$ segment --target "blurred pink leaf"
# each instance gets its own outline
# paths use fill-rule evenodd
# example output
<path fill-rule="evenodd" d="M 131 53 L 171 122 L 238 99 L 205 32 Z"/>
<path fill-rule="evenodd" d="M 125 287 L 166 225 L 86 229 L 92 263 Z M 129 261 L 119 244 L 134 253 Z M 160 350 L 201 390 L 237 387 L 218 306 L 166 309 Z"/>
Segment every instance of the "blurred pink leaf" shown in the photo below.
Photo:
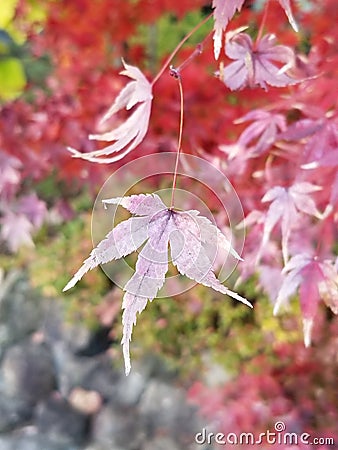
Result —
<path fill-rule="evenodd" d="M 163 286 L 168 268 L 168 246 L 170 245 L 172 263 L 176 266 L 180 273 L 202 284 L 232 297 L 251 307 L 253 306 L 245 299 L 221 284 L 214 274 L 212 267 L 215 256 L 214 252 L 219 245 L 238 259 L 240 258 L 226 238 L 217 227 L 204 217 L 200 217 L 198 212 L 194 210 L 185 212 L 166 207 L 157 194 L 141 194 L 127 197 L 104 200 L 104 205 L 113 204 L 118 204 L 136 215 L 118 224 L 92 252 L 90 256 L 79 270 L 65 287 L 64 291 L 74 286 L 87 271 L 99 265 L 132 253 L 146 241 L 138 256 L 135 272 L 124 288 L 125 292 L 122 306 L 124 310 L 122 321 L 123 325 L 123 336 L 122 341 L 126 374 L 130 373 L 130 366 L 129 343 L 131 339 L 133 325 L 136 323 L 137 314 L 142 312 L 148 301 L 152 301 L 157 295 L 159 289 Z"/>
<path fill-rule="evenodd" d="M 304 147 L 304 154 L 305 164 L 301 165 L 303 169 L 314 169 L 318 167 L 332 167 L 338 165 L 338 125 L 336 120 L 318 120 L 318 128 L 309 138 Z"/>
<path fill-rule="evenodd" d="M 128 119 L 116 128 L 110 131 L 100 134 L 89 135 L 89 138 L 104 141 L 115 141 L 114 143 L 102 149 L 87 153 L 82 153 L 70 147 L 68 149 L 74 156 L 98 163 L 110 163 L 120 160 L 141 143 L 147 133 L 150 116 L 152 100 L 152 86 L 140 70 L 136 67 L 127 64 L 123 61 L 125 69 L 120 73 L 132 79 L 122 90 L 111 107 L 101 120 L 101 124 L 103 124 L 119 111 L 125 108 L 128 111 L 134 109 Z M 108 156 L 115 155 L 104 159 L 103 156 Z"/>
<path fill-rule="evenodd" d="M 288 126 L 288 128 L 279 135 L 279 139 L 284 139 L 288 141 L 296 141 L 307 137 L 313 134 L 322 127 L 322 121 L 315 120 L 311 119 L 300 119 Z"/>
<path fill-rule="evenodd" d="M 7 185 L 16 185 L 20 182 L 21 176 L 19 170 L 22 166 L 21 162 L 17 158 L 10 156 L 6 153 L 0 151 L 0 194 L 4 190 Z"/>
<path fill-rule="evenodd" d="M 300 304 L 303 318 L 304 340 L 306 346 L 309 346 L 311 342 L 311 332 L 315 315 L 317 311 L 319 300 L 322 298 L 335 314 L 338 314 L 338 281 L 337 264 L 329 260 L 321 261 L 316 257 L 310 256 L 307 254 L 299 254 L 292 257 L 285 266 L 283 270 L 285 277 L 278 293 L 274 309 L 274 314 L 277 314 L 281 306 L 287 302 L 290 297 L 296 293 L 297 289 L 299 289 Z"/>
<path fill-rule="evenodd" d="M 222 46 L 223 34 L 229 22 L 232 18 L 235 15 L 236 11 L 240 12 L 245 0 L 213 0 L 212 6 L 214 9 L 214 34 L 213 38 L 214 42 L 214 54 L 216 61 L 219 57 Z M 291 10 L 290 0 L 278 0 L 285 12 L 291 25 L 296 32 L 298 31 L 298 27 Z"/>
<path fill-rule="evenodd" d="M 298 220 L 298 212 L 302 212 L 316 217 L 321 220 L 322 215 L 317 209 L 314 201 L 310 196 L 311 193 L 321 190 L 322 188 L 307 182 L 296 183 L 288 188 L 276 186 L 269 190 L 262 199 L 262 202 L 271 202 L 265 218 L 264 229 L 261 250 L 267 244 L 271 233 L 276 224 L 281 220 L 282 242 L 282 247 L 284 262 L 286 264 L 288 257 L 288 242 L 291 230 Z"/>
<path fill-rule="evenodd" d="M 331 205 L 335 205 L 338 204 L 338 171 L 337 171 L 333 181 L 332 186 L 330 198 L 330 203 Z"/>
<path fill-rule="evenodd" d="M 338 314 L 338 256 L 335 261 L 325 260 L 320 264 L 320 266 L 324 276 L 324 280 L 320 281 L 318 287 L 321 298 L 334 314 Z"/>
<path fill-rule="evenodd" d="M 240 11 L 245 0 L 213 0 L 214 16 L 214 34 L 213 38 L 214 42 L 214 54 L 216 61 L 219 57 L 222 46 L 223 34 L 227 26 L 229 21 L 234 15 L 236 11 Z"/>
<path fill-rule="evenodd" d="M 253 123 L 246 128 L 239 137 L 238 142 L 240 146 L 248 147 L 250 143 L 253 145 L 250 151 L 251 156 L 259 156 L 271 147 L 272 144 L 277 140 L 278 130 L 283 131 L 286 129 L 286 120 L 283 115 L 262 110 L 252 110 L 240 119 L 236 120 L 235 123 L 241 123 L 249 121 L 253 121 Z M 253 143 L 256 139 L 257 141 Z"/>
<path fill-rule="evenodd" d="M 18 203 L 17 210 L 20 213 L 25 215 L 33 225 L 36 228 L 40 228 L 46 216 L 47 210 L 45 202 L 41 200 L 37 197 L 36 192 L 28 195 L 21 197 Z"/>
<path fill-rule="evenodd" d="M 288 18 L 289 22 L 295 31 L 298 32 L 299 30 L 298 26 L 296 22 L 292 13 L 290 2 L 290 0 L 278 0 L 280 4 L 284 10 Z"/>
<path fill-rule="evenodd" d="M 281 267 L 272 267 L 265 264 L 261 264 L 258 275 L 259 279 L 259 284 L 262 289 L 267 293 L 270 299 L 275 299 L 281 286 L 282 280 Z"/>
<path fill-rule="evenodd" d="M 241 29 L 226 33 L 226 47 L 225 51 L 227 56 L 235 61 L 225 67 L 220 76 L 223 82 L 232 90 L 240 89 L 246 86 L 253 87 L 257 85 L 267 90 L 267 85 L 280 87 L 297 83 L 296 79 L 290 77 L 286 72 L 294 66 L 295 56 L 291 48 L 281 45 L 276 45 L 276 37 L 271 34 L 267 34 L 254 43 L 248 34 L 239 32 L 243 30 Z"/>
<path fill-rule="evenodd" d="M 0 236 L 7 244 L 10 251 L 17 252 L 20 246 L 25 245 L 33 248 L 34 244 L 32 240 L 31 234 L 33 230 L 33 225 L 24 214 L 16 214 L 10 211 L 6 211 L 0 221 L 1 225 Z"/>

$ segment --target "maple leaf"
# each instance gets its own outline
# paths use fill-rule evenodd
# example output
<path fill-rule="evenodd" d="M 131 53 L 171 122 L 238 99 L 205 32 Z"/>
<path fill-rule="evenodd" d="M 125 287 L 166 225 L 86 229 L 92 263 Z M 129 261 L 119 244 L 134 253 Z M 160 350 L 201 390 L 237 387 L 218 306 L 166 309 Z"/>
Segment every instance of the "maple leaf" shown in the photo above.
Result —
<path fill-rule="evenodd" d="M 285 266 L 282 272 L 285 276 L 282 284 L 278 293 L 274 309 L 274 315 L 278 313 L 281 306 L 299 289 L 299 295 L 301 308 L 303 319 L 304 342 L 307 347 L 311 344 L 311 333 L 314 319 L 318 306 L 319 300 L 323 299 L 326 304 L 330 307 L 334 314 L 338 314 L 338 258 L 335 263 L 329 260 L 321 261 L 316 257 L 305 254 L 299 254 L 292 257 Z"/>
<path fill-rule="evenodd" d="M 322 128 L 322 121 L 318 120 L 308 119 L 304 119 L 298 120 L 287 127 L 287 129 L 281 133 L 280 132 L 279 138 L 284 139 L 288 141 L 297 141 L 312 135 Z"/>
<path fill-rule="evenodd" d="M 8 210 L 2 217 L 0 222 L 2 226 L 0 232 L 0 237 L 7 243 L 9 250 L 13 252 L 17 252 L 20 246 L 25 245 L 30 247 L 34 246 L 31 235 L 33 228 L 32 224 L 24 214 L 16 214 Z"/>
<path fill-rule="evenodd" d="M 214 9 L 214 34 L 213 38 L 214 42 L 214 54 L 216 61 L 219 57 L 221 48 L 222 48 L 222 43 L 223 33 L 227 27 L 228 23 L 234 15 L 236 11 L 240 12 L 245 0 L 213 0 L 212 6 Z"/>
<path fill-rule="evenodd" d="M 221 231 L 206 218 L 199 215 L 198 211 L 176 211 L 171 208 L 167 208 L 157 194 L 141 194 L 127 197 L 121 197 L 103 200 L 104 205 L 117 204 L 128 210 L 133 216 L 117 225 L 98 245 L 84 262 L 83 265 L 65 287 L 64 291 L 74 286 L 87 271 L 99 265 L 127 255 L 136 250 L 145 242 L 137 260 L 134 274 L 124 287 L 125 293 L 122 306 L 124 310 L 122 321 L 123 325 L 123 336 L 122 341 L 126 375 L 130 372 L 130 366 L 129 343 L 131 339 L 133 325 L 136 323 L 137 314 L 142 312 L 148 301 L 152 301 L 157 295 L 159 289 L 163 286 L 168 268 L 168 248 L 170 244 L 171 260 L 181 274 L 215 290 L 228 295 L 252 307 L 246 299 L 222 285 L 212 270 L 213 259 L 218 246 L 224 248 L 236 258 L 241 259 Z"/>
<path fill-rule="evenodd" d="M 16 185 L 20 182 L 21 176 L 19 170 L 22 166 L 21 162 L 17 158 L 10 156 L 6 153 L 0 151 L 0 193 L 4 190 L 7 185 Z"/>
<path fill-rule="evenodd" d="M 314 169 L 318 167 L 332 167 L 338 165 L 338 123 L 332 120 L 318 120 L 319 127 L 304 146 L 304 156 L 308 162 L 302 164 L 302 168 L 307 169 Z"/>
<path fill-rule="evenodd" d="M 284 263 L 286 263 L 288 258 L 288 241 L 292 227 L 296 224 L 299 218 L 298 211 L 314 216 L 321 220 L 322 215 L 317 209 L 314 201 L 309 195 L 314 192 L 321 190 L 322 188 L 307 182 L 299 182 L 287 188 L 276 186 L 269 190 L 262 198 L 262 202 L 271 202 L 265 219 L 262 243 L 258 258 L 259 259 L 262 250 L 267 243 L 271 233 L 278 221 L 281 221 L 282 241 L 282 248 Z"/>
<path fill-rule="evenodd" d="M 320 168 L 331 169 L 333 177 L 331 182 L 327 181 L 331 189 L 330 201 L 329 202 L 332 206 L 336 204 L 338 200 L 338 174 L 336 168 L 338 165 L 338 125 L 336 120 L 324 117 L 316 120 L 310 119 L 302 119 L 291 125 L 284 132 L 279 135 L 279 138 L 291 141 L 305 140 L 302 157 L 304 161 L 301 166 L 302 169 L 309 170 L 317 170 L 318 175 Z"/>
<path fill-rule="evenodd" d="M 319 167 L 328 167 L 338 165 L 338 124 L 336 119 L 321 118 L 316 120 L 310 119 L 305 119 L 299 120 L 291 125 L 279 135 L 279 139 L 284 139 L 288 141 L 296 141 L 307 138 L 304 147 L 304 157 L 305 161 L 302 165 L 302 169 L 315 169 Z"/>
<path fill-rule="evenodd" d="M 245 1 L 246 0 L 213 0 L 212 6 L 214 9 L 214 34 L 213 38 L 214 42 L 214 55 L 216 60 L 218 60 L 222 46 L 223 34 L 229 22 L 237 11 L 240 12 Z M 293 29 L 298 33 L 298 27 L 291 10 L 290 0 L 278 0 L 281 6 L 284 10 Z"/>
<path fill-rule="evenodd" d="M 250 150 L 251 157 L 259 156 L 267 150 L 276 140 L 278 133 L 278 129 L 282 132 L 286 130 L 286 120 L 284 116 L 280 114 L 272 113 L 268 111 L 260 110 L 251 111 L 241 118 L 234 122 L 238 124 L 248 121 L 255 121 L 243 131 L 238 140 L 238 144 L 241 146 L 247 147 L 249 143 L 257 139 L 257 141 Z"/>
<path fill-rule="evenodd" d="M 110 108 L 101 120 L 100 124 L 103 124 L 119 111 L 125 108 L 128 111 L 134 108 L 129 118 L 116 128 L 107 132 L 100 134 L 94 134 L 89 136 L 90 139 L 105 141 L 115 141 L 114 143 L 102 149 L 87 153 L 82 153 L 68 146 L 68 149 L 74 156 L 90 161 L 100 163 L 110 163 L 120 160 L 141 143 L 147 133 L 150 116 L 152 100 L 152 86 L 140 70 L 136 67 L 127 64 L 123 61 L 125 69 L 120 73 L 127 76 L 132 79 L 121 91 Z M 103 156 L 111 155 L 116 155 L 104 159 Z"/>
<path fill-rule="evenodd" d="M 257 85 L 261 86 L 263 89 L 267 89 L 267 85 L 280 87 L 297 83 L 297 80 L 290 77 L 286 72 L 294 65 L 295 57 L 294 53 L 291 48 L 283 45 L 275 45 L 276 41 L 275 35 L 271 34 L 267 34 L 254 43 L 249 35 L 241 32 L 243 28 L 226 33 L 226 55 L 235 61 L 225 67 L 220 74 L 222 81 L 232 90 L 240 89 L 246 86 L 253 87 Z"/>
<path fill-rule="evenodd" d="M 35 228 L 40 228 L 47 214 L 47 210 L 45 202 L 41 200 L 37 197 L 36 192 L 28 195 L 21 197 L 18 203 L 16 210 L 20 213 L 25 215 L 29 220 Z"/>
<path fill-rule="evenodd" d="M 298 32 L 299 30 L 298 26 L 295 20 L 291 9 L 290 0 L 278 0 L 281 6 L 284 10 L 288 18 L 289 22 L 294 30 L 294 31 Z"/>

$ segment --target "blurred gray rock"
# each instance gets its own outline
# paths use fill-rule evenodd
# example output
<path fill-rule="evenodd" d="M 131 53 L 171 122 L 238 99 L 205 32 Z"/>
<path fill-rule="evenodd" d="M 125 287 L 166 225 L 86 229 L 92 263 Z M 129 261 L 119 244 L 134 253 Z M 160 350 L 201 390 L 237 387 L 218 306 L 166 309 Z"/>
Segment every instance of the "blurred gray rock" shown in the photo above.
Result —
<path fill-rule="evenodd" d="M 130 409 L 122 410 L 115 410 L 113 405 L 107 404 L 96 417 L 93 423 L 92 439 L 102 446 L 110 448 L 120 448 L 124 450 L 138 450 L 142 447 L 142 443 L 146 441 L 146 436 L 142 422 L 136 411 Z"/>
<path fill-rule="evenodd" d="M 142 448 L 142 450 L 183 450 L 182 447 L 178 446 L 176 442 L 172 439 L 168 437 L 160 437 L 160 436 L 146 443 Z"/>
<path fill-rule="evenodd" d="M 0 392 L 0 433 L 7 432 L 24 423 L 30 419 L 32 415 L 32 409 L 30 404 L 18 398 L 13 398 L 9 396 L 5 393 Z"/>
<path fill-rule="evenodd" d="M 171 368 L 164 363 L 157 355 L 153 354 L 149 354 L 143 357 L 141 361 L 133 363 L 133 371 L 135 367 L 147 378 L 155 378 L 163 381 L 168 383 L 172 383 L 177 377 L 177 371 Z"/>
<path fill-rule="evenodd" d="M 115 396 L 113 397 L 112 401 L 118 405 L 124 407 L 131 407 L 136 406 L 140 399 L 142 394 L 146 387 L 147 380 L 145 376 L 140 371 L 134 370 L 127 376 L 121 376 L 117 385 Z"/>
<path fill-rule="evenodd" d="M 13 437 L 11 436 L 0 435 L 0 450 L 17 450 L 12 446 L 14 445 L 13 441 Z"/>
<path fill-rule="evenodd" d="M 78 352 L 82 350 L 88 346 L 90 342 L 92 334 L 88 327 L 86 327 L 80 324 L 75 324 L 63 323 L 62 330 L 63 339 L 67 344 L 69 349 L 74 353 Z"/>
<path fill-rule="evenodd" d="M 85 449 L 82 450 L 125 450 L 125 449 L 119 446 L 115 446 L 110 444 L 105 444 L 93 443 L 83 448 Z"/>
<path fill-rule="evenodd" d="M 87 373 L 83 380 L 81 385 L 84 389 L 97 391 L 103 399 L 107 401 L 115 399 L 118 394 L 119 387 L 119 383 L 124 374 L 115 370 L 110 359 L 108 358 L 102 358 L 100 359 L 96 359 L 97 362 L 93 369 Z"/>
<path fill-rule="evenodd" d="M 184 390 L 173 386 L 178 374 L 168 367 L 157 357 L 151 355 L 133 363 L 133 370 L 127 378 L 120 368 L 115 368 L 107 350 L 111 344 L 109 329 L 102 327 L 93 332 L 85 328 L 83 324 L 68 325 L 64 322 L 61 302 L 40 298 L 29 285 L 24 274 L 13 272 L 0 282 L 0 450 L 207 450 L 195 443 L 194 436 L 202 428 L 195 414 L 195 409 L 187 404 Z"/>
<path fill-rule="evenodd" d="M 52 351 L 56 372 L 58 389 L 63 396 L 68 396 L 72 389 L 78 386 L 85 387 L 86 381 L 90 375 L 95 369 L 98 364 L 95 358 L 79 357 L 75 356 L 69 349 L 67 343 L 61 340 L 52 344 Z"/>
<path fill-rule="evenodd" d="M 139 411 L 146 419 L 147 425 L 151 432 L 155 433 L 156 429 L 164 429 L 169 434 L 173 436 L 181 435 L 183 441 L 185 435 L 188 439 L 194 434 L 196 427 L 194 412 L 194 408 L 187 404 L 184 391 L 166 384 L 161 381 L 152 380 L 148 385 L 140 400 Z"/>
<path fill-rule="evenodd" d="M 5 279 L 0 283 L 0 359 L 6 348 L 10 345 L 19 341 L 36 330 L 41 322 L 43 311 L 41 305 L 41 298 L 37 294 L 30 286 L 24 274 L 16 271 L 9 273 Z"/>
<path fill-rule="evenodd" d="M 74 445 L 79 444 L 86 440 L 88 432 L 88 417 L 80 413 L 73 408 L 66 399 L 54 395 L 47 400 L 38 405 L 35 416 L 35 423 L 40 434 L 45 435 L 52 441 L 62 444 Z"/>
<path fill-rule="evenodd" d="M 36 434 L 30 435 L 23 432 L 15 435 L 9 436 L 0 436 L 0 450 L 80 450 L 80 447 L 72 445 L 54 442 L 43 436 Z"/>
<path fill-rule="evenodd" d="M 46 397 L 55 387 L 55 381 L 54 366 L 51 354 L 46 346 L 42 344 L 36 344 L 27 342 L 16 345 L 6 350 L 1 366 L 1 370 L 3 382 L 3 386 L 9 395 L 15 397 L 34 403 Z"/>

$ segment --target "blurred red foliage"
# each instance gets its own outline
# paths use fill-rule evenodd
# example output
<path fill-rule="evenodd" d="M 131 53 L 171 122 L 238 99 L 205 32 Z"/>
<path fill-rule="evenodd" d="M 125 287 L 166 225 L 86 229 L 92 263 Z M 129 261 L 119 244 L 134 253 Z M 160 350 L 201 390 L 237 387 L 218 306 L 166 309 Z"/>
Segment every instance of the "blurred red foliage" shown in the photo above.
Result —
<path fill-rule="evenodd" d="M 337 98 L 338 84 L 338 7 L 335 0 L 314 0 L 305 8 L 298 2 L 290 2 L 300 30 L 298 34 L 293 31 L 281 9 L 280 2 L 270 1 L 264 26 L 260 28 L 263 11 L 255 9 L 253 1 L 246 1 L 241 12 L 230 21 L 227 32 L 249 24 L 252 38 L 274 32 L 279 44 L 291 46 L 296 56 L 292 74 L 302 82 L 292 86 L 264 90 L 245 87 L 232 93 L 214 75 L 232 61 L 223 53 L 218 63 L 214 61 L 211 35 L 205 40 L 202 53 L 185 66 L 182 72 L 185 102 L 185 117 L 183 151 L 200 155 L 218 165 L 232 182 L 242 202 L 245 215 L 256 214 L 249 231 L 243 256 L 252 266 L 239 265 L 243 279 L 260 268 L 260 283 L 268 292 L 277 291 L 263 276 L 265 268 L 282 269 L 281 232 L 278 222 L 270 232 L 269 243 L 274 245 L 273 251 L 262 239 L 263 222 L 271 203 L 261 202 L 265 194 L 278 187 L 288 190 L 298 183 L 310 183 L 321 188 L 310 195 L 322 217 L 312 220 L 305 214 L 299 214 L 297 220 L 289 226 L 287 244 L 290 257 L 305 252 L 316 260 L 329 261 L 334 271 L 338 270 L 334 248 L 337 238 L 338 175 L 337 171 L 338 131 Z M 186 13 L 203 8 L 206 16 L 210 11 L 211 1 L 183 0 L 174 4 L 170 0 L 124 2 L 101 0 L 45 1 L 46 20 L 39 28 L 24 21 L 30 3 L 21 0 L 16 19 L 28 32 L 30 49 L 36 59 L 48 53 L 52 68 L 43 88 L 30 84 L 24 97 L 0 107 L 0 148 L 4 155 L 16 158 L 15 174 L 20 174 L 20 179 L 11 179 L 1 195 L 2 222 L 11 211 L 19 215 L 21 195 L 31 195 L 36 182 L 54 175 L 57 181 L 66 186 L 59 195 L 66 200 L 86 184 L 94 194 L 112 168 L 72 158 L 65 148 L 69 145 L 83 152 L 95 151 L 95 144 L 86 137 L 95 132 L 98 122 L 126 81 L 117 74 L 121 69 L 121 58 L 141 69 L 151 81 L 167 55 L 147 66 L 148 46 L 132 39 L 141 24 L 151 26 L 167 12 L 177 21 L 183 20 Z M 149 130 L 142 144 L 118 165 L 138 156 L 154 152 L 175 151 L 179 116 L 179 96 L 175 81 L 166 72 L 154 86 L 154 98 Z M 252 133 L 252 139 L 242 141 L 246 129 L 259 126 L 252 116 L 252 124 L 240 119 L 254 109 L 258 115 L 269 112 L 275 117 L 284 117 L 285 129 L 273 133 L 261 151 L 257 152 L 259 134 Z M 172 62 L 177 66 L 186 60 L 195 49 L 188 41 Z M 332 298 L 328 303 L 335 312 L 338 303 L 333 283 Z M 307 308 L 315 314 L 317 308 Z M 257 253 L 261 262 L 258 266 Z"/>

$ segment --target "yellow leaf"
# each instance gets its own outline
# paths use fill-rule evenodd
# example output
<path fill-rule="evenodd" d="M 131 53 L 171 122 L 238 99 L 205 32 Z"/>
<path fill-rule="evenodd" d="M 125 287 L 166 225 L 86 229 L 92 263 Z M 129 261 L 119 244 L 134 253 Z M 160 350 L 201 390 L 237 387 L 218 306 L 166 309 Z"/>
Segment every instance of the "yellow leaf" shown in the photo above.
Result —
<path fill-rule="evenodd" d="M 0 60 L 0 100 L 10 100 L 14 99 L 19 96 L 22 92 L 26 84 L 26 78 L 23 67 L 20 61 L 16 58 L 12 58 L 8 57 Z"/>
<path fill-rule="evenodd" d="M 0 28 L 4 28 L 11 22 L 14 17 L 16 8 L 18 3 L 18 0 L 1 0 L 0 15 Z"/>

